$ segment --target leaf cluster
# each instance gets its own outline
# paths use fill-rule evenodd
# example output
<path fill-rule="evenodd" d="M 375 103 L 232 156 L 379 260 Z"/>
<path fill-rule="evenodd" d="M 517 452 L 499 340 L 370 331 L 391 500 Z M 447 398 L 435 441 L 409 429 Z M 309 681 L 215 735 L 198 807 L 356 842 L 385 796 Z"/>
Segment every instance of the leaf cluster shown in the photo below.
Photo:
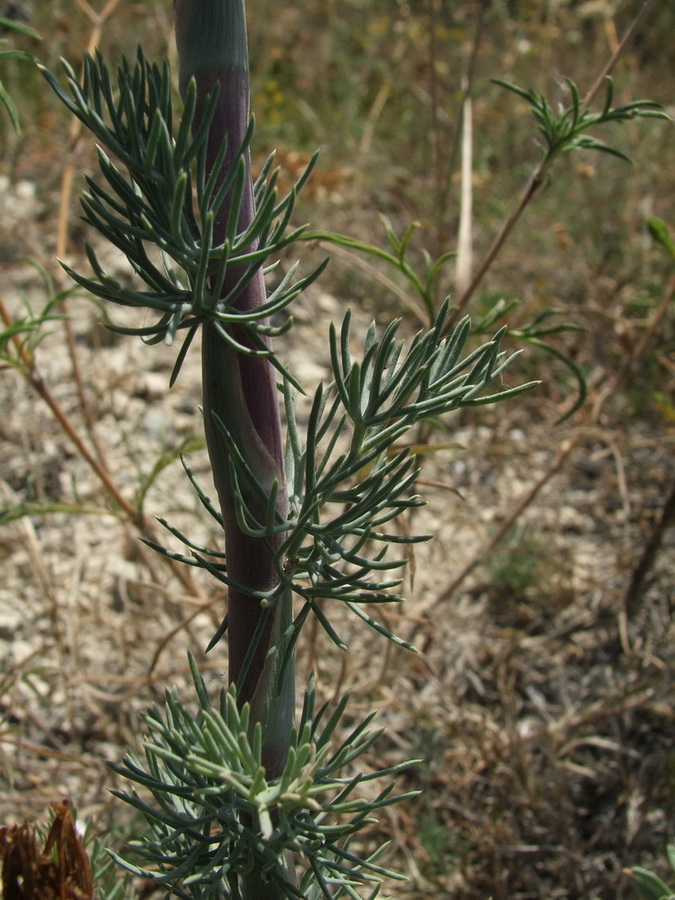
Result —
<path fill-rule="evenodd" d="M 571 104 L 555 111 L 545 96 L 531 89 L 525 89 L 507 81 L 493 78 L 495 83 L 523 98 L 530 106 L 544 140 L 545 161 L 546 165 L 562 153 L 579 149 L 588 149 L 608 153 L 629 162 L 630 158 L 620 150 L 587 133 L 589 129 L 612 122 L 620 123 L 639 118 L 647 117 L 669 119 L 668 115 L 662 111 L 658 103 L 647 100 L 637 100 L 619 107 L 613 107 L 613 82 L 611 78 L 606 78 L 604 103 L 600 112 L 593 112 L 582 100 L 578 87 L 569 77 L 564 81 L 570 91 Z"/>
<path fill-rule="evenodd" d="M 413 491 L 418 469 L 414 446 L 405 440 L 418 422 L 434 419 L 456 409 L 492 403 L 517 395 L 535 386 L 534 382 L 487 392 L 519 355 L 502 352 L 503 329 L 491 340 L 465 354 L 471 327 L 468 318 L 461 321 L 447 338 L 441 338 L 449 310 L 444 303 L 431 329 L 418 332 L 409 342 L 398 338 L 401 320 L 393 321 L 380 336 L 374 322 L 367 331 L 360 359 L 352 354 L 351 314 L 347 311 L 339 332 L 333 324 L 329 330 L 332 382 L 317 387 L 310 410 L 304 443 L 300 438 L 291 384 L 282 385 L 286 403 L 288 440 L 286 457 L 289 497 L 289 518 L 279 517 L 275 491 L 267 493 L 225 428 L 238 523 L 244 533 L 263 539 L 284 536 L 275 554 L 279 582 L 272 590 L 247 593 L 269 607 L 288 589 L 304 601 L 294 620 L 294 641 L 310 612 L 316 615 L 333 642 L 345 648 L 324 610 L 324 600 L 339 600 L 368 625 L 398 643 L 410 648 L 360 606 L 396 601 L 401 575 L 391 573 L 405 566 L 405 557 L 388 557 L 389 548 L 427 540 L 429 536 L 398 533 L 389 525 L 404 512 L 424 503 Z M 229 577 L 223 552 L 197 545 L 163 519 L 159 521 L 191 551 L 190 557 L 151 543 L 154 548 L 174 559 L 205 568 L 226 585 L 245 590 Z M 186 467 L 205 509 L 222 525 L 222 516 Z M 244 498 L 252 496 L 260 500 L 267 515 L 261 522 Z"/>
<path fill-rule="evenodd" d="M 152 795 L 154 803 L 147 802 L 136 790 L 118 794 L 143 814 L 150 827 L 150 834 L 131 845 L 150 868 L 117 858 L 127 870 L 153 879 L 181 898 L 240 898 L 238 879 L 249 871 L 257 871 L 268 883 L 279 885 L 290 898 L 355 896 L 358 886 L 395 876 L 372 857 L 364 858 L 350 846 L 352 838 L 377 810 L 413 795 L 391 796 L 392 782 L 370 799 L 356 793 L 358 787 L 371 780 L 393 777 L 412 763 L 389 767 L 373 774 L 349 775 L 350 766 L 371 749 L 379 734 L 370 730 L 373 712 L 333 747 L 335 735 L 348 699 L 344 697 L 329 716 L 327 704 L 316 710 L 313 684 L 309 686 L 299 724 L 292 732 L 287 762 L 280 778 L 268 779 L 261 764 L 262 740 L 260 723 L 251 724 L 248 705 L 238 710 L 235 689 L 221 690 L 217 706 L 212 705 L 193 658 L 189 659 L 200 706 L 197 714 L 185 708 L 172 693 L 167 694 L 163 711 L 156 705 L 145 718 L 149 733 L 144 745 L 145 763 L 131 753 L 111 768 Z M 303 857 L 309 865 L 299 888 L 288 878 L 280 861 L 289 852 Z"/>
<path fill-rule="evenodd" d="M 236 307 L 236 298 L 267 258 L 303 235 L 302 229 L 288 229 L 296 194 L 310 170 L 284 200 L 277 200 L 276 177 L 269 160 L 255 186 L 256 212 L 251 224 L 238 229 L 252 127 L 221 184 L 217 178 L 227 151 L 207 170 L 206 147 L 218 95 L 211 95 L 195 130 L 196 84 L 188 85 L 181 117 L 175 122 L 169 66 L 150 65 L 139 51 L 134 67 L 122 62 L 115 85 L 102 56 L 85 58 L 82 85 L 66 62 L 67 88 L 47 71 L 43 73 L 59 97 L 100 141 L 99 164 L 105 186 L 89 178 L 82 202 L 85 220 L 125 255 L 147 289 L 124 285 L 104 271 L 92 247 L 87 248 L 95 279 L 69 271 L 73 278 L 97 297 L 124 305 L 153 309 L 161 315 L 155 325 L 115 330 L 139 335 L 146 341 L 172 340 L 181 329 L 188 329 L 171 378 L 175 379 L 195 332 L 206 319 L 216 323 L 224 340 L 243 352 L 266 355 L 281 375 L 287 415 L 288 516 L 282 516 L 276 506 L 280 487 L 260 484 L 253 463 L 225 423 L 215 417 L 224 440 L 238 526 L 244 534 L 272 542 L 279 583 L 268 592 L 256 592 L 231 580 L 223 553 L 197 545 L 164 522 L 190 550 L 189 556 L 159 548 L 165 555 L 205 568 L 226 585 L 243 590 L 268 607 L 290 590 L 304 601 L 294 621 L 294 641 L 308 615 L 313 612 L 338 646 L 344 646 L 321 608 L 325 599 L 341 600 L 369 625 L 393 638 L 389 631 L 361 609 L 361 604 L 394 601 L 404 559 L 387 557 L 389 547 L 425 539 L 396 533 L 389 523 L 421 502 L 415 495 L 416 457 L 404 439 L 413 426 L 456 409 L 514 396 L 532 385 L 486 392 L 516 356 L 505 357 L 499 347 L 505 331 L 460 359 L 471 330 L 465 319 L 445 338 L 448 303 L 436 312 L 429 328 L 407 343 L 398 338 L 399 320 L 389 325 L 379 337 L 374 323 L 367 332 L 360 360 L 351 355 L 351 315 L 330 332 L 332 381 L 315 393 L 303 444 L 295 420 L 293 389 L 299 385 L 271 348 L 268 339 L 291 325 L 290 317 L 280 327 L 268 324 L 269 317 L 283 311 L 323 268 L 294 283 L 294 267 L 262 306 L 247 312 Z M 407 272 L 417 290 L 428 294 L 446 258 L 429 264 L 421 282 L 405 258 L 415 228 L 399 239 L 390 226 L 387 231 L 392 259 Z M 214 247 L 214 220 L 227 198 L 228 216 L 224 243 Z M 203 504 L 222 527 L 222 515 L 194 483 Z M 149 252 L 152 246 L 162 261 L 159 266 Z"/>
<path fill-rule="evenodd" d="M 371 257 L 386 264 L 406 280 L 423 305 L 423 310 L 415 299 L 405 295 L 401 298 L 417 318 L 433 324 L 437 314 L 434 300 L 445 265 L 456 255 L 447 251 L 434 260 L 426 250 L 422 250 L 423 263 L 419 274 L 409 257 L 412 239 L 417 226 L 410 226 L 400 238 L 386 217 L 382 217 L 384 230 L 389 246 L 388 250 L 350 236 L 332 232 L 311 231 L 303 232 L 300 239 L 304 241 L 318 241 Z M 572 373 L 577 384 L 577 395 L 570 407 L 560 418 L 557 424 L 573 415 L 583 404 L 587 396 L 588 388 L 584 372 L 573 359 L 548 340 L 555 334 L 581 330 L 578 326 L 567 323 L 545 321 L 561 315 L 562 310 L 548 309 L 517 330 L 507 326 L 500 333 L 503 337 L 512 338 L 535 347 L 556 358 Z M 519 300 L 498 298 L 484 315 L 475 315 L 471 324 L 471 333 L 475 335 L 490 335 L 520 304 Z M 456 315 L 457 307 L 450 306 L 451 315 Z M 444 333 L 452 324 L 449 318 Z M 451 303 L 449 296 L 444 302 Z"/>
<path fill-rule="evenodd" d="M 174 382 L 197 329 L 206 319 L 215 322 L 223 339 L 245 353 L 273 357 L 265 340 L 291 327 L 289 317 L 282 325 L 270 326 L 267 319 L 284 311 L 293 300 L 324 269 L 322 264 L 309 276 L 294 283 L 294 267 L 262 306 L 246 313 L 235 306 L 238 297 L 267 259 L 298 238 L 299 229 L 288 230 L 297 191 L 310 175 L 314 159 L 289 194 L 279 200 L 277 188 L 278 171 L 272 171 L 273 157 L 269 158 L 255 185 L 256 213 L 251 224 L 240 232 L 238 225 L 247 172 L 247 155 L 253 130 L 252 121 L 233 167 L 220 185 L 216 182 L 228 149 L 224 143 L 209 173 L 206 160 L 208 132 L 216 110 L 217 90 L 212 93 L 193 134 L 198 91 L 195 82 L 189 83 L 178 123 L 174 121 L 172 76 L 167 62 L 161 67 L 147 62 L 140 48 L 133 68 L 124 60 L 117 71 L 116 85 L 102 56 L 85 56 L 82 85 L 65 59 L 66 87 L 47 69 L 39 67 L 61 101 L 99 140 L 98 161 L 105 186 L 87 176 L 87 190 L 80 199 L 85 220 L 124 254 L 145 288 L 130 287 L 105 271 L 93 247 L 87 244 L 87 253 L 95 278 L 87 277 L 64 265 L 70 276 L 95 296 L 120 305 L 156 311 L 160 315 L 154 325 L 139 327 L 111 326 L 119 333 L 140 335 L 146 342 L 173 341 L 180 330 L 188 330 L 171 378 Z M 214 244 L 214 222 L 229 195 L 225 242 Z M 222 296 L 227 272 L 240 272 L 235 284 Z M 247 334 L 251 344 L 235 339 L 233 326 Z"/>
<path fill-rule="evenodd" d="M 417 473 L 417 458 L 406 438 L 417 423 L 438 417 L 459 408 L 494 402 L 528 389 L 532 384 L 485 393 L 490 384 L 499 379 L 518 354 L 506 355 L 500 349 L 501 334 L 463 356 L 470 329 L 468 319 L 461 322 L 447 339 L 440 338 L 449 310 L 444 304 L 430 330 L 418 332 L 409 342 L 397 338 L 401 322 L 393 321 L 379 337 L 374 322 L 366 333 L 360 358 L 352 356 L 351 318 L 346 314 L 339 332 L 333 325 L 330 330 L 332 384 L 316 391 L 310 412 L 304 449 L 300 446 L 294 428 L 289 429 L 288 473 L 291 486 L 291 509 L 297 511 L 282 552 L 293 579 L 292 590 L 306 601 L 300 616 L 312 609 L 336 643 L 341 643 L 326 620 L 319 602 L 326 597 L 344 601 L 359 617 L 391 638 L 391 634 L 358 607 L 359 603 L 392 601 L 401 577 L 383 577 L 380 573 L 400 569 L 406 560 L 386 557 L 389 547 L 429 539 L 398 532 L 387 526 L 403 512 L 423 503 L 413 492 Z"/>

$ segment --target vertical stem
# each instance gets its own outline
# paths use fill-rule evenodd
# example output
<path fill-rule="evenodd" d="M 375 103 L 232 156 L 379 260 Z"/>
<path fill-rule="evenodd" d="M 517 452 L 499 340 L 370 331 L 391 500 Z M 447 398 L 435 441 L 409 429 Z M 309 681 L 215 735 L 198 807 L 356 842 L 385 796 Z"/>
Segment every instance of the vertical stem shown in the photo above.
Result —
<path fill-rule="evenodd" d="M 235 500 L 243 499 L 252 516 L 264 523 L 267 504 L 243 486 L 232 484 L 229 454 L 223 432 L 234 442 L 268 495 L 277 484 L 277 508 L 283 518 L 286 514 L 286 492 L 279 403 L 274 369 L 268 359 L 246 355 L 227 344 L 213 321 L 204 324 L 202 345 L 203 407 L 207 445 L 224 523 L 228 575 L 238 586 L 229 590 L 228 603 L 229 680 L 238 686 L 239 703 L 251 702 L 252 722 L 260 721 L 263 728 L 263 760 L 269 778 L 281 773 L 286 757 L 294 713 L 293 668 L 282 647 L 291 624 L 292 598 L 288 593 L 266 610 L 252 593 L 271 590 L 280 582 L 274 560 L 283 536 L 253 537 L 241 528 L 235 514 Z M 217 180 L 220 185 L 239 158 L 249 120 L 249 83 L 244 0 L 175 0 L 176 30 L 182 93 L 193 77 L 197 87 L 196 129 L 209 95 L 218 89 L 217 109 L 210 128 L 207 150 L 207 169 L 210 174 L 224 141 L 228 148 Z M 260 270 L 234 301 L 239 310 L 252 310 L 266 302 L 266 291 Z M 245 153 L 246 183 L 238 221 L 239 233 L 250 224 L 255 212 L 249 156 Z M 214 246 L 224 241 L 232 201 L 228 196 L 215 216 Z M 243 272 L 235 266 L 226 273 L 223 298 L 236 286 Z M 237 342 L 246 345 L 246 335 L 237 331 Z"/>

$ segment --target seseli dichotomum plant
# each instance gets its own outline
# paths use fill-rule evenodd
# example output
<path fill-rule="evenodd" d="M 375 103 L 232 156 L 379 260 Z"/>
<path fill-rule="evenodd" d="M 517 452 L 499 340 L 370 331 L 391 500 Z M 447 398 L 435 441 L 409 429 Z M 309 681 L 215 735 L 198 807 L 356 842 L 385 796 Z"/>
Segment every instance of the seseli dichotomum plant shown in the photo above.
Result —
<path fill-rule="evenodd" d="M 65 84 L 44 70 L 53 90 L 97 139 L 101 180 L 88 179 L 82 202 L 85 221 L 124 253 L 136 276 L 133 288 L 105 272 L 93 247 L 87 250 L 93 276 L 67 269 L 75 281 L 103 300 L 156 313 L 155 324 L 116 329 L 152 343 L 182 341 L 170 382 L 174 383 L 197 331 L 201 329 L 204 427 L 218 502 L 211 502 L 185 463 L 186 471 L 205 508 L 223 532 L 223 546 L 205 548 L 160 519 L 186 549 L 182 554 L 153 544 L 163 554 L 208 571 L 228 588 L 227 612 L 208 649 L 227 636 L 229 685 L 212 704 L 193 659 L 191 665 L 197 697 L 196 713 L 169 694 L 165 706 L 148 713 L 143 762 L 130 753 L 116 770 L 139 787 L 122 795 L 146 817 L 150 829 L 135 848 L 148 867 L 126 866 L 158 880 L 172 896 L 187 898 L 244 898 L 376 896 L 382 876 L 395 876 L 358 847 L 355 836 L 376 810 L 397 800 L 388 785 L 378 793 L 358 793 L 363 782 L 394 775 L 408 763 L 371 774 L 359 773 L 357 760 L 375 741 L 368 716 L 340 743 L 333 735 L 348 701 L 345 697 L 332 712 L 315 706 L 313 684 L 308 684 L 296 723 L 294 648 L 303 624 L 314 614 L 335 644 L 345 647 L 330 618 L 330 601 L 338 601 L 386 638 L 402 643 L 368 609 L 397 599 L 405 557 L 395 547 L 427 538 L 396 529 L 395 518 L 423 502 L 415 493 L 416 459 L 406 436 L 419 421 L 519 394 L 532 385 L 503 389 L 501 375 L 514 358 L 500 351 L 500 337 L 465 352 L 470 327 L 463 319 L 444 337 L 449 305 L 440 307 L 430 327 L 407 342 L 398 337 L 399 322 L 356 336 L 348 310 L 340 326 L 330 326 L 331 379 L 315 391 L 306 428 L 296 425 L 293 396 L 301 389 L 273 342 L 292 325 L 290 305 L 324 267 L 300 279 L 294 266 L 269 294 L 264 280 L 279 252 L 303 234 L 289 227 L 297 194 L 310 170 L 287 196 L 279 198 L 272 158 L 253 184 L 249 154 L 252 136 L 244 0 L 175 0 L 182 113 L 175 115 L 170 67 L 150 64 L 140 51 L 133 65 L 123 62 L 114 79 L 101 56 L 85 58 L 81 81 L 65 61 Z"/>

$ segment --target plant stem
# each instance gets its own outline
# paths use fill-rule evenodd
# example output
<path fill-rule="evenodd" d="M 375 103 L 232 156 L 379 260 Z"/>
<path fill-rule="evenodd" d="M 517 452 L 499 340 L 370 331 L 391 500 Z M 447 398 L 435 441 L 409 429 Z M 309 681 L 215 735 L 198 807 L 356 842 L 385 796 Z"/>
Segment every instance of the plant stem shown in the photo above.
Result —
<path fill-rule="evenodd" d="M 627 29 L 623 37 L 591 87 L 583 101 L 582 109 L 587 109 L 591 104 L 603 86 L 606 80 L 610 75 L 626 47 L 650 11 L 655 4 L 656 0 L 644 0 L 642 8 L 637 14 Z"/>
<path fill-rule="evenodd" d="M 286 493 L 280 413 L 274 368 L 267 358 L 247 355 L 232 348 L 221 336 L 215 321 L 205 323 L 202 340 L 203 409 L 207 445 L 223 519 L 229 578 L 238 585 L 229 589 L 228 602 L 229 681 L 238 685 L 238 703 L 251 702 L 253 721 L 263 724 L 263 761 L 269 778 L 280 773 L 286 758 L 294 713 L 293 670 L 290 660 L 282 649 L 283 635 L 290 628 L 292 612 L 290 593 L 267 609 L 251 594 L 272 589 L 279 583 L 275 559 L 283 535 L 259 537 L 246 534 L 236 516 L 236 505 L 242 502 L 250 515 L 259 522 L 266 521 L 266 504 L 255 490 L 233 483 L 230 456 L 225 434 L 245 459 L 268 496 L 277 487 L 277 511 L 283 520 L 286 516 Z M 198 128 L 207 99 L 214 89 L 218 90 L 217 108 L 210 128 L 207 150 L 207 175 L 211 174 L 219 150 L 226 141 L 227 151 L 218 176 L 216 190 L 239 159 L 249 120 L 249 77 L 244 0 L 176 0 L 176 33 L 180 64 L 180 84 L 183 94 L 191 78 L 196 79 L 197 101 L 194 129 Z M 251 310 L 266 302 L 266 290 L 260 269 L 233 301 L 238 310 Z M 241 233 L 253 220 L 254 204 L 249 155 L 245 153 L 246 178 L 237 227 Z M 226 197 L 220 209 L 215 211 L 214 244 L 223 244 L 231 211 L 231 196 Z M 243 272 L 236 267 L 227 271 L 222 296 L 227 296 L 237 285 Z M 244 334 L 236 332 L 238 343 L 251 346 Z"/>
<path fill-rule="evenodd" d="M 548 169 L 558 154 L 546 153 L 531 175 L 518 203 L 503 226 L 476 273 L 468 286 L 458 299 L 442 334 L 446 335 L 461 317 L 479 285 L 525 210 L 545 180 Z M 645 0 L 642 7 L 633 20 L 616 48 L 586 95 L 581 106 L 582 111 L 588 109 L 614 68 L 629 42 L 654 5 L 655 0 Z"/>
<path fill-rule="evenodd" d="M 458 300 L 446 324 L 443 334 L 447 335 L 462 315 L 465 309 L 479 285 L 525 210 L 538 190 L 544 182 L 547 165 L 547 160 L 543 159 L 531 175 L 518 203 L 503 226 L 498 235 L 469 284 Z"/>
<path fill-rule="evenodd" d="M 114 503 L 121 511 L 139 530 L 144 531 L 147 525 L 139 511 L 132 506 L 121 493 L 105 469 L 85 444 L 65 412 L 52 393 L 36 366 L 33 356 L 21 343 L 17 335 L 13 339 L 18 351 L 25 375 L 29 383 L 47 405 L 64 432 L 74 445 L 78 452 L 91 468 L 109 493 Z M 9 329 L 14 323 L 13 318 L 0 297 L 0 316 Z"/>
<path fill-rule="evenodd" d="M 34 356 L 22 343 L 18 335 L 14 335 L 12 339 L 17 351 L 25 378 L 38 395 L 45 403 L 61 428 L 83 460 L 87 463 L 108 493 L 113 505 L 117 507 L 123 518 L 132 524 L 144 538 L 156 542 L 157 536 L 151 522 L 146 519 L 141 508 L 135 506 L 127 500 L 116 485 L 104 463 L 91 451 L 78 432 L 72 421 L 52 392 L 37 367 Z M 184 566 L 168 559 L 169 567 L 190 595 L 206 601 L 204 593 L 196 584 Z M 0 318 L 8 329 L 15 323 L 13 317 L 0 296 Z"/>

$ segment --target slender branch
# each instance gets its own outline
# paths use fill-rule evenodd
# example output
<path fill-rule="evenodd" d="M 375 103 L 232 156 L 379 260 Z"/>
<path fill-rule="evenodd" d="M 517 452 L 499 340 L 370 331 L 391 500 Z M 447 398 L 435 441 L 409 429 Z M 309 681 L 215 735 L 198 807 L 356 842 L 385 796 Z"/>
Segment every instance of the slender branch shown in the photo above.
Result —
<path fill-rule="evenodd" d="M 545 180 L 546 165 L 544 159 L 532 173 L 517 205 L 511 213 L 469 284 L 457 301 L 443 333 L 448 332 L 463 314 L 474 293 L 488 271 L 525 210 Z"/>
<path fill-rule="evenodd" d="M 583 102 L 582 109 L 588 109 L 612 72 L 627 46 L 641 25 L 653 6 L 656 4 L 656 0 L 644 0 L 642 9 L 637 14 L 627 29 L 623 37 L 591 87 L 586 96 Z"/>
<path fill-rule="evenodd" d="M 449 600 L 454 593 L 472 572 L 487 559 L 496 546 L 502 541 L 512 526 L 520 516 L 532 503 L 543 488 L 562 467 L 579 440 L 580 436 L 575 436 L 564 443 L 561 449 L 550 466 L 544 473 L 520 499 L 492 537 L 480 550 L 440 592 L 435 598 L 434 605 Z"/>
<path fill-rule="evenodd" d="M 35 359 L 18 335 L 13 335 L 12 340 L 16 348 L 26 378 L 31 386 L 45 403 L 67 437 L 72 443 L 83 460 L 87 463 L 108 493 L 114 506 L 118 508 L 122 516 L 126 519 L 147 539 L 152 541 L 156 540 L 156 532 L 151 523 L 143 516 L 142 511 L 127 500 L 116 485 L 104 464 L 93 454 L 80 435 L 70 418 L 54 395 L 38 369 Z M 204 592 L 196 583 L 184 566 L 168 560 L 169 567 L 190 595 L 206 600 Z M 16 323 L 0 296 L 0 317 L 8 329 Z"/>
<path fill-rule="evenodd" d="M 445 333 L 455 324 L 462 315 L 476 290 L 490 268 L 515 226 L 543 183 L 550 165 L 559 154 L 559 146 L 553 152 L 549 149 L 531 175 L 517 205 L 504 224 L 469 285 L 458 299 L 446 326 Z M 587 110 L 606 81 L 630 41 L 655 3 L 655 0 L 645 0 L 643 7 L 633 20 L 619 44 L 604 67 L 579 107 L 578 116 Z"/>
<path fill-rule="evenodd" d="M 142 531 L 146 529 L 147 523 L 139 513 L 126 499 L 121 493 L 97 458 L 92 453 L 83 441 L 66 413 L 56 399 L 37 368 L 34 357 L 21 342 L 18 335 L 14 335 L 13 340 L 18 352 L 27 378 L 30 384 L 46 404 L 67 436 L 74 445 L 78 452 L 94 472 L 109 493 L 114 503 L 127 518 Z M 0 316 L 7 327 L 13 327 L 14 320 L 0 297 Z"/>

